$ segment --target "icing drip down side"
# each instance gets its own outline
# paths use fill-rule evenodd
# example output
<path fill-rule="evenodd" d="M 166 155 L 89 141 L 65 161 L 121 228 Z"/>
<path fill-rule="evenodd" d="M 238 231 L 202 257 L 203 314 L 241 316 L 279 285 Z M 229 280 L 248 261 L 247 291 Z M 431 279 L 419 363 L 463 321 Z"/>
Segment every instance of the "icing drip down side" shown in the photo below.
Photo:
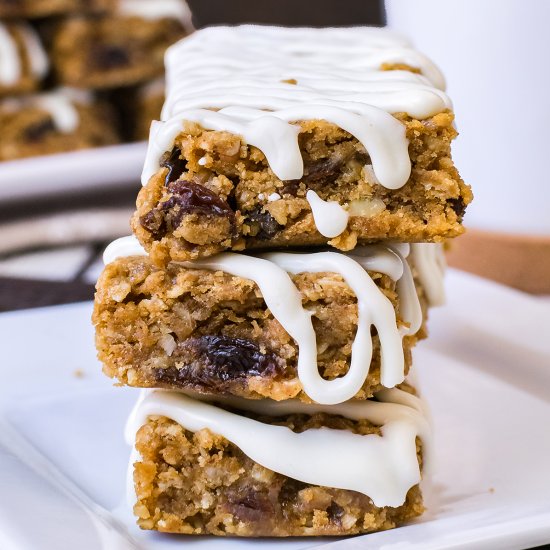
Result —
<path fill-rule="evenodd" d="M 400 188 L 408 181 L 411 168 L 404 126 L 391 115 L 402 111 L 418 118 L 426 118 L 451 107 L 451 102 L 443 91 L 444 81 L 438 69 L 425 57 L 411 48 L 405 39 L 387 30 L 358 27 L 343 29 L 294 29 L 245 25 L 237 27 L 220 27 L 201 30 L 171 47 L 166 54 L 167 88 L 162 120 L 152 128 L 142 179 L 144 186 L 158 169 L 161 156 L 171 148 L 185 121 L 197 122 L 206 129 L 225 131 L 241 136 L 245 142 L 258 148 L 263 152 L 272 171 L 281 180 L 300 179 L 303 175 L 303 163 L 298 144 L 299 121 L 321 119 L 335 124 L 357 138 L 369 154 L 375 175 L 380 184 L 391 189 Z M 401 70 L 381 70 L 383 65 L 403 64 L 419 70 L 422 74 Z"/>
<path fill-rule="evenodd" d="M 275 402 L 264 400 L 259 404 L 244 400 L 239 402 L 246 409 L 269 416 L 280 416 L 294 413 L 311 414 L 322 412 L 344 416 L 353 420 L 365 419 L 381 427 L 381 435 L 360 435 L 344 430 L 326 428 L 310 429 L 298 434 L 286 427 L 266 424 L 192 398 L 180 392 L 158 391 L 147 392 L 137 403 L 127 423 L 126 438 L 133 445 L 136 433 L 149 416 L 163 416 L 171 419 L 192 432 L 207 429 L 226 438 L 257 463 L 271 470 L 306 483 L 357 491 L 369 496 L 377 507 L 402 505 L 410 488 L 420 482 L 421 477 L 416 448 L 416 438 L 420 437 L 424 445 L 429 447 L 430 426 L 423 414 L 421 403 L 410 405 L 419 399 L 411 395 L 404 399 L 398 398 L 403 391 L 395 389 L 385 395 L 383 401 L 356 401 L 333 406 L 310 405 L 293 401 Z"/>
<path fill-rule="evenodd" d="M 420 282 L 425 290 L 429 305 L 434 306 L 442 306 L 445 302 L 445 290 L 443 282 L 446 267 L 446 263 L 442 244 L 438 243 L 434 244 L 426 243 L 415 243 L 411 245 L 411 261 L 417 271 Z"/>
<path fill-rule="evenodd" d="M 404 360 L 402 344 L 393 306 L 388 298 L 380 291 L 364 268 L 350 257 L 334 252 L 323 252 L 311 254 L 274 253 L 262 255 L 264 259 L 279 267 L 289 280 L 297 295 L 297 301 L 293 303 L 287 298 L 287 292 L 280 292 L 278 287 L 270 284 L 270 277 L 265 272 L 266 278 L 258 277 L 258 270 L 252 273 L 270 310 L 297 343 L 299 348 L 298 365 L 298 375 L 306 394 L 314 401 L 325 404 L 333 404 L 340 403 L 352 398 L 361 388 L 368 374 L 372 356 L 371 326 L 375 326 L 380 340 L 381 352 L 381 384 L 387 387 L 392 387 L 404 380 Z M 352 347 L 351 365 L 348 372 L 345 376 L 328 381 L 320 376 L 317 364 L 317 344 L 310 313 L 303 309 L 300 296 L 287 273 L 296 274 L 304 272 L 331 272 L 340 274 L 356 295 L 358 302 L 358 321 L 357 332 Z M 299 310 L 307 318 L 307 322 L 300 320 L 299 326 L 289 326 Z M 277 306 L 281 301 L 285 308 L 290 307 L 288 311 L 275 312 L 271 306 Z M 376 271 L 380 267 L 374 258 L 372 269 Z"/>
<path fill-rule="evenodd" d="M 333 238 L 338 236 L 346 229 L 349 218 L 348 212 L 336 201 L 325 201 L 318 196 L 316 192 L 312 190 L 308 190 L 306 197 L 312 211 L 314 222 L 319 233 L 328 238 Z"/>
<path fill-rule="evenodd" d="M 339 107 L 309 104 L 302 107 L 292 107 L 272 112 L 246 107 L 225 107 L 216 112 L 206 109 L 187 110 L 163 122 L 156 121 L 152 123 L 142 179 L 143 186 L 158 169 L 161 156 L 172 147 L 175 139 L 182 129 L 182 120 L 197 122 L 204 128 L 227 131 L 242 136 L 246 143 L 257 147 L 265 154 L 271 169 L 280 180 L 302 179 L 303 173 L 303 161 L 298 143 L 299 126 L 290 122 L 303 119 L 322 119 L 333 123 L 355 136 L 363 145 L 371 157 L 373 169 L 380 183 L 389 189 L 401 188 L 409 178 L 411 169 L 408 147 L 404 126 L 390 114 L 369 105 L 363 105 L 360 113 L 351 112 Z"/>
<path fill-rule="evenodd" d="M 181 263 L 187 267 L 218 270 L 254 281 L 258 285 L 268 309 L 298 345 L 298 376 L 305 392 L 314 402 L 325 404 L 337 404 L 352 398 L 361 388 L 368 375 L 372 356 L 371 325 L 376 328 L 381 344 L 381 384 L 390 389 L 404 380 L 404 361 L 402 337 L 416 332 L 422 324 L 422 313 L 411 271 L 404 257 L 407 252 L 406 247 L 393 249 L 377 245 L 360 248 L 348 255 L 334 252 L 304 253 L 271 253 L 255 256 L 225 252 L 212 257 Z M 356 336 L 353 343 L 350 369 L 344 377 L 326 381 L 319 373 L 317 362 L 317 343 L 310 312 L 303 308 L 301 296 L 289 274 L 329 272 L 340 274 L 356 295 L 358 304 L 358 324 Z M 366 270 L 381 272 L 396 281 L 401 305 L 401 315 L 407 326 L 399 329 L 392 303 L 378 288 Z M 106 265 L 118 257 L 146 254 L 134 237 L 127 237 L 111 243 L 103 254 Z"/>

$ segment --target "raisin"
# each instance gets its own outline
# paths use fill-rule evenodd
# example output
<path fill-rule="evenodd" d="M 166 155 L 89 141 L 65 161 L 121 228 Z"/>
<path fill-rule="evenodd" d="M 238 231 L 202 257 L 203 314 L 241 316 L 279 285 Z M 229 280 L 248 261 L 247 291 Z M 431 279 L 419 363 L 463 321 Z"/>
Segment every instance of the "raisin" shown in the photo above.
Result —
<path fill-rule="evenodd" d="M 271 517 L 274 512 L 274 508 L 268 494 L 259 491 L 252 487 L 240 487 L 236 488 L 230 488 L 226 491 L 228 511 L 237 517 L 240 521 L 251 522 L 258 522 Z"/>
<path fill-rule="evenodd" d="M 287 193 L 295 197 L 298 191 L 300 182 L 308 183 L 330 184 L 334 182 L 341 173 L 342 167 L 352 156 L 358 162 L 365 164 L 369 161 L 368 155 L 360 152 L 346 150 L 333 152 L 331 157 L 310 161 L 304 162 L 304 173 L 301 179 L 297 180 L 286 180 L 282 192 L 283 194 Z"/>
<path fill-rule="evenodd" d="M 291 478 L 286 478 L 283 483 L 278 495 L 278 502 L 284 518 L 288 518 L 292 517 L 296 509 L 296 504 L 298 504 L 298 492 L 310 486 L 302 482 Z"/>
<path fill-rule="evenodd" d="M 215 367 L 220 378 L 224 380 L 246 376 L 266 375 L 270 376 L 280 369 L 276 355 L 271 352 L 262 353 L 258 344 L 254 341 L 242 338 L 234 338 L 222 335 L 220 336 L 203 336 L 186 342 L 198 356 L 206 359 L 211 366 Z"/>
<path fill-rule="evenodd" d="M 304 174 L 302 181 L 306 183 L 321 183 L 325 184 L 334 182 L 341 173 L 343 165 L 352 157 L 359 162 L 364 164 L 368 161 L 368 156 L 360 152 L 352 150 L 340 150 L 334 152 L 329 158 L 321 159 L 314 161 L 306 162 L 304 168 Z"/>
<path fill-rule="evenodd" d="M 328 157 L 330 158 L 317 160 L 306 164 L 304 168 L 304 174 L 301 180 L 306 183 L 315 183 L 319 182 L 328 183 L 332 183 L 337 178 L 340 173 L 340 169 L 344 160 L 336 157 Z"/>
<path fill-rule="evenodd" d="M 160 163 L 161 167 L 165 167 L 168 168 L 168 172 L 165 178 L 164 185 L 167 186 L 171 182 L 178 180 L 186 169 L 187 165 L 186 160 L 180 158 L 181 153 L 180 148 L 174 147 L 170 153 L 166 153 Z"/>
<path fill-rule="evenodd" d="M 217 194 L 199 183 L 191 181 L 179 180 L 169 184 L 168 189 L 173 196 L 172 198 L 176 198 L 175 203 L 187 212 L 197 212 L 221 216 L 234 216 L 234 213 L 227 202 L 219 197 Z M 172 207 L 168 206 L 165 210 Z"/>
<path fill-rule="evenodd" d="M 300 491 L 310 486 L 300 481 L 290 478 L 286 478 L 279 492 L 279 497 L 278 495 L 279 502 L 283 507 L 290 504 L 296 500 Z"/>
<path fill-rule="evenodd" d="M 99 44 L 92 51 L 92 58 L 95 66 L 99 67 L 100 69 L 107 70 L 123 67 L 128 65 L 130 61 L 130 57 L 128 51 L 123 47 L 112 44 Z"/>
<path fill-rule="evenodd" d="M 258 226 L 259 230 L 255 237 L 261 240 L 265 240 L 270 239 L 276 235 L 283 227 L 271 215 L 268 211 L 263 211 L 263 206 L 258 206 L 247 213 L 248 219 L 251 223 Z"/>
<path fill-rule="evenodd" d="M 286 180 L 285 179 L 283 188 L 281 190 L 281 194 L 283 195 L 287 194 L 296 197 L 298 193 L 299 188 L 300 180 Z"/>
<path fill-rule="evenodd" d="M 145 229 L 152 235 L 155 240 L 160 240 L 166 235 L 167 231 L 165 220 L 163 215 L 161 211 L 157 209 L 153 209 L 144 215 L 140 217 L 140 225 Z"/>
<path fill-rule="evenodd" d="M 462 197 L 459 197 L 455 199 L 448 199 L 447 202 L 451 207 L 456 214 L 460 222 L 462 219 L 465 213 L 466 207 L 466 206 Z"/>
<path fill-rule="evenodd" d="M 44 138 L 47 134 L 52 132 L 56 130 L 54 123 L 52 119 L 48 117 L 40 122 L 33 124 L 24 129 L 24 133 L 25 137 L 28 141 L 35 142 L 39 141 Z"/>
<path fill-rule="evenodd" d="M 175 357 L 182 358 L 185 364 L 181 368 L 173 367 L 156 371 L 157 380 L 173 387 L 194 387 L 200 390 L 227 392 L 233 383 L 242 383 L 248 376 L 261 376 L 267 378 L 274 378 L 282 376 L 284 368 L 281 360 L 277 355 L 270 351 L 263 353 L 258 344 L 248 339 L 206 335 L 196 338 L 190 338 L 179 344 L 174 353 Z"/>
<path fill-rule="evenodd" d="M 235 222 L 235 214 L 227 202 L 210 190 L 202 185 L 193 181 L 179 180 L 168 184 L 168 191 L 173 195 L 140 218 L 140 224 L 158 240 L 165 236 L 168 232 L 176 229 L 181 223 L 183 218 L 186 214 L 195 213 L 211 216 L 226 216 L 234 228 Z"/>
<path fill-rule="evenodd" d="M 337 502 L 332 501 L 330 506 L 328 507 L 326 511 L 328 515 L 328 518 L 331 523 L 335 523 L 339 525 L 341 524 L 341 520 L 344 514 L 344 509 L 336 503 Z"/>

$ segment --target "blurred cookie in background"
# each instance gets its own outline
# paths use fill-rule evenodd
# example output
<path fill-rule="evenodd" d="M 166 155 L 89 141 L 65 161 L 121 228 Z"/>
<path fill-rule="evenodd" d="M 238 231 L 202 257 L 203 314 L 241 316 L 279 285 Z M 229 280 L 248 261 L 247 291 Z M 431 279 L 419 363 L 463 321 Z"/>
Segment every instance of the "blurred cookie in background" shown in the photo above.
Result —
<path fill-rule="evenodd" d="M 187 11 L 185 3 L 175 0 L 158 0 L 154 2 L 147 2 L 143 0 L 125 0 L 118 3 L 116 11 L 108 15 L 88 17 L 75 16 L 56 23 L 51 40 L 51 59 L 54 75 L 61 84 L 83 88 L 104 89 L 140 84 L 163 74 L 164 68 L 163 59 L 166 48 L 187 34 L 186 21 Z"/>
<path fill-rule="evenodd" d="M 30 92 L 38 89 L 42 81 L 48 72 L 49 65 L 48 58 L 45 52 L 40 39 L 33 27 L 23 22 L 0 22 L 0 98 L 12 94 L 18 94 Z"/>
<path fill-rule="evenodd" d="M 94 13 L 99 13 L 107 11 L 111 9 L 115 6 L 116 0 L 15 0 L 0 0 L 0 18 L 40 18 L 64 14 L 85 12 Z"/>
<path fill-rule="evenodd" d="M 116 127 L 117 116 L 112 107 L 104 101 L 97 99 L 93 92 L 66 88 L 60 88 L 55 90 L 0 101 L 0 161 L 62 152 L 117 143 L 119 139 Z"/>
<path fill-rule="evenodd" d="M 11 160 L 138 140 L 146 138 L 151 120 L 159 117 L 163 98 L 164 53 L 167 47 L 192 31 L 191 14 L 185 0 L 0 0 L 0 122 L 3 131 L 0 137 L 0 161 Z"/>
<path fill-rule="evenodd" d="M 134 111 L 135 129 L 133 137 L 137 140 L 144 140 L 148 139 L 150 126 L 153 120 L 159 120 L 165 95 L 165 85 L 164 78 L 159 78 L 137 89 L 136 92 Z"/>

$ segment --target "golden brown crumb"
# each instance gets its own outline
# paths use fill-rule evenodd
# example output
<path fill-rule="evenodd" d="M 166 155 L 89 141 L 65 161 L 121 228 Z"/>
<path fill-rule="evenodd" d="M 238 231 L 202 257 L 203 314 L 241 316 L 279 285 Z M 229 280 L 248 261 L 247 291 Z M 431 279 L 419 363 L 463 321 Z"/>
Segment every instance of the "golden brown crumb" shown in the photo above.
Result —
<path fill-rule="evenodd" d="M 225 273 L 189 268 L 173 263 L 162 269 L 157 267 L 146 257 L 120 258 L 107 265 L 98 282 L 93 317 L 99 359 L 104 363 L 104 372 L 124 384 L 141 387 L 185 388 L 208 393 L 221 392 L 252 398 L 268 397 L 279 400 L 297 397 L 307 400 L 296 373 L 298 346 L 268 309 L 257 286 L 253 281 Z M 303 273 L 292 277 L 303 298 L 303 306 L 314 314 L 312 318 L 317 337 L 319 371 L 327 379 L 335 379 L 348 371 L 357 324 L 357 300 L 352 290 L 339 275 L 332 273 Z M 367 398 L 380 388 L 380 345 L 378 335 L 373 333 L 373 356 L 368 376 L 357 398 Z M 394 283 L 388 276 L 371 272 L 371 276 L 378 287 L 392 302 L 399 318 L 399 298 Z M 417 335 L 403 338 L 406 372 L 411 364 L 411 347 L 426 334 L 423 328 Z M 419 286 L 420 300 L 424 302 L 422 290 Z"/>
<path fill-rule="evenodd" d="M 134 510 L 141 528 L 173 533 L 243 536 L 328 536 L 356 534 L 393 528 L 421 514 L 424 510 L 419 486 L 409 489 L 405 503 L 397 508 L 377 508 L 368 497 L 357 492 L 305 484 L 269 470 L 251 460 L 237 447 L 224 438 L 205 429 L 194 433 L 185 430 L 178 424 L 164 417 L 153 417 L 137 432 L 136 447 L 142 458 L 134 464 L 134 480 L 137 498 Z M 260 416 L 259 421 L 287 426 L 297 432 L 324 426 L 366 434 L 380 434 L 379 429 L 366 421 L 353 421 L 324 414 L 310 416 L 298 415 L 275 419 Z M 419 461 L 421 449 L 417 443 Z"/>
<path fill-rule="evenodd" d="M 270 169 L 264 155 L 259 149 L 248 145 L 238 136 L 222 131 L 209 131 L 194 123 L 184 123 L 182 131 L 175 140 L 175 149 L 162 161 L 164 165 L 140 191 L 132 226 L 137 237 L 156 262 L 162 264 L 170 260 L 186 260 L 217 253 L 224 249 L 265 248 L 329 244 L 341 250 L 350 250 L 357 245 L 383 239 L 434 242 L 463 233 L 462 216 L 472 197 L 470 188 L 462 181 L 451 159 L 450 144 L 456 133 L 451 112 L 443 112 L 424 120 L 416 120 L 402 113 L 393 115 L 406 127 L 412 170 L 409 181 L 400 189 L 387 189 L 375 181 L 367 152 L 356 138 L 335 125 L 321 120 L 301 121 L 299 139 L 305 170 L 301 180 L 280 181 Z M 352 213 L 347 228 L 338 238 L 329 240 L 317 231 L 306 195 L 308 190 L 314 190 L 323 200 L 336 201 Z"/>

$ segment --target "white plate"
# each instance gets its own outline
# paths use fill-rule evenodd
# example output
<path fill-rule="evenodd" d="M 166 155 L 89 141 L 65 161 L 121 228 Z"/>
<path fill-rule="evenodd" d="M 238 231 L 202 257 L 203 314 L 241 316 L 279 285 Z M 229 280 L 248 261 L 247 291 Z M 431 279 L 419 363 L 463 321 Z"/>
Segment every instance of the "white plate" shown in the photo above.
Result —
<path fill-rule="evenodd" d="M 0 201 L 17 201 L 78 192 L 128 186 L 134 186 L 137 190 L 140 185 L 140 178 L 146 151 L 146 141 L 128 144 L 116 145 L 4 162 L 0 162 Z"/>
<path fill-rule="evenodd" d="M 89 303 L 0 315 L 3 352 L 0 396 L 0 548 L 55 550 L 74 547 L 83 550 L 141 548 L 160 550 L 189 545 L 212 549 L 263 547 L 343 549 L 522 549 L 550 542 L 550 341 L 548 328 L 549 304 L 468 275 L 451 272 L 448 279 L 449 305 L 433 312 L 430 321 L 431 338 L 417 347 L 415 357 L 421 388 L 432 409 L 436 434 L 433 478 L 423 485 L 429 511 L 417 522 L 391 531 L 347 539 L 248 540 L 180 537 L 143 532 L 136 528 L 123 502 L 128 449 L 122 439 L 122 426 L 138 390 L 115 387 L 102 375 L 94 355 Z M 74 376 L 78 368 L 84 376 Z"/>

